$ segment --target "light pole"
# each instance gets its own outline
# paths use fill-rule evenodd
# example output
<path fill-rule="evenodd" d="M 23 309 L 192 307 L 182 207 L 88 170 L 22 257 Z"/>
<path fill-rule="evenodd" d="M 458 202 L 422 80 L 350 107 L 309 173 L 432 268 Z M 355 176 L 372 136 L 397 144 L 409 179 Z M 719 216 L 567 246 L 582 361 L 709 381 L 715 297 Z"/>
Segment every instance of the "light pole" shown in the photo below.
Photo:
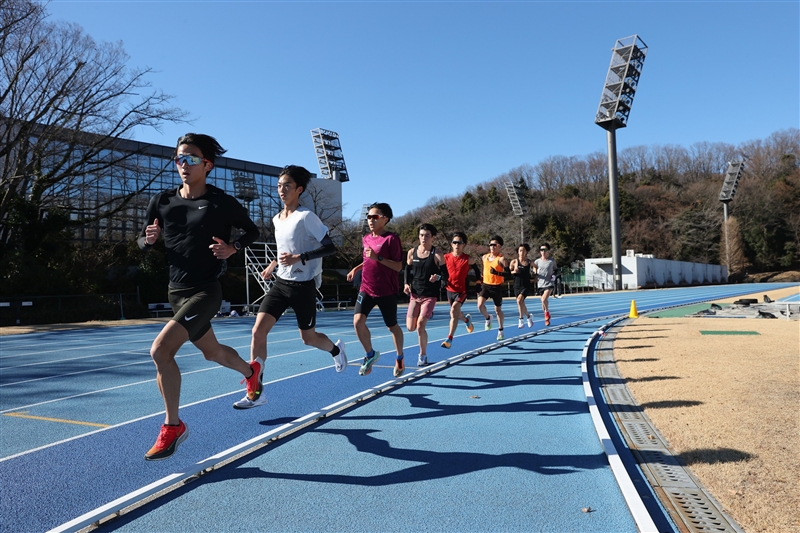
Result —
<path fill-rule="evenodd" d="M 254 174 L 240 171 L 232 171 L 232 180 L 235 192 L 235 197 L 243 201 L 248 215 L 250 217 L 251 203 L 255 200 L 259 198 L 258 188 Z M 249 313 L 250 298 L 249 283 L 250 275 L 253 274 L 257 275 L 257 269 L 250 264 L 248 251 L 244 250 L 245 279 L 246 283 L 246 298 L 247 306 L 244 311 Z"/>
<path fill-rule="evenodd" d="M 609 177 L 610 216 L 614 290 L 622 290 L 621 253 L 619 219 L 618 177 L 616 150 L 616 130 L 627 126 L 628 118 L 647 51 L 647 46 L 637 35 L 617 40 L 616 44 L 612 51 L 612 56 L 595 121 L 597 125 L 607 130 Z"/>
<path fill-rule="evenodd" d="M 721 191 L 719 195 L 719 201 L 723 202 L 724 210 L 724 230 L 726 257 L 726 265 L 728 269 L 728 275 L 730 275 L 731 268 L 730 261 L 729 238 L 728 233 L 728 204 L 732 201 L 735 194 L 738 183 L 744 168 L 744 161 L 736 161 L 734 162 L 729 162 Z"/>
<path fill-rule="evenodd" d="M 521 237 L 518 246 L 525 242 L 524 235 L 524 216 L 526 208 L 525 198 L 520 196 L 520 189 L 510 181 L 505 183 L 505 186 L 514 215 L 519 216 L 521 225 Z"/>

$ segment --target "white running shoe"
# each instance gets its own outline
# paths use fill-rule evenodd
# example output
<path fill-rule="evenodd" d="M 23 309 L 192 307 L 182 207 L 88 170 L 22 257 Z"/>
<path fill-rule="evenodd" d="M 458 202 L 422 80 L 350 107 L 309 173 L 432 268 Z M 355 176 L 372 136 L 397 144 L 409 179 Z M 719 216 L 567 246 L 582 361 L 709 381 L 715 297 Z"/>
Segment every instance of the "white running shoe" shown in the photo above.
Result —
<path fill-rule="evenodd" d="M 492 326 L 492 323 L 491 316 L 485 320 L 485 331 L 487 331 L 491 330 Z"/>
<path fill-rule="evenodd" d="M 497 340 L 500 341 L 504 340 L 504 334 L 503 330 L 499 330 L 497 336 Z"/>
<path fill-rule="evenodd" d="M 429 364 L 427 358 L 427 356 L 420 355 L 418 358 L 418 366 L 423 367 L 421 366 L 426 366 Z"/>
<path fill-rule="evenodd" d="M 529 314 L 527 318 L 527 324 L 529 328 L 533 328 L 534 324 L 534 322 L 532 314 Z"/>
<path fill-rule="evenodd" d="M 518 321 L 518 328 L 521 329 L 524 327 L 524 322 L 523 318 L 520 317 Z"/>
<path fill-rule="evenodd" d="M 348 362 L 345 349 L 345 344 L 341 340 L 337 340 L 335 344 L 340 350 L 339 354 L 333 358 L 336 372 L 342 372 L 346 369 Z"/>

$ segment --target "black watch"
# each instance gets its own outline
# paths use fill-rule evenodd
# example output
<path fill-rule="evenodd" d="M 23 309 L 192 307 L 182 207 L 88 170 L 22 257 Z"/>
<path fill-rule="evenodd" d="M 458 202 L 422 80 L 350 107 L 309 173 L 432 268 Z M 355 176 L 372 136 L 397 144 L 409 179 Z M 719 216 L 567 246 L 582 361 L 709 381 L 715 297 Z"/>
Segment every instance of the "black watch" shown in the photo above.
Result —
<path fill-rule="evenodd" d="M 239 241 L 235 241 L 233 244 L 233 245 L 237 252 L 241 251 L 242 246 Z"/>
<path fill-rule="evenodd" d="M 382 262 L 383 261 L 383 257 L 380 255 L 378 255 L 377 258 L 378 262 Z"/>

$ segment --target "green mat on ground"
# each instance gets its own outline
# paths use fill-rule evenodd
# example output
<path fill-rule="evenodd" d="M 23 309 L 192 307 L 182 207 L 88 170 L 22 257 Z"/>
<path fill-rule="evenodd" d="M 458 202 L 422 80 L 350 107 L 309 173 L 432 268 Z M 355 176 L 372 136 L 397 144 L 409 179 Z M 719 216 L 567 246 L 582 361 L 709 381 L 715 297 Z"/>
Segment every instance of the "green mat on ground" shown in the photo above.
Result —
<path fill-rule="evenodd" d="M 700 304 L 695 304 L 657 312 L 652 314 L 647 314 L 647 318 L 674 318 L 685 317 L 693 314 L 699 311 L 707 310 L 711 307 L 711 303 L 702 303 Z M 731 304 L 716 304 L 722 307 L 728 306 Z"/>

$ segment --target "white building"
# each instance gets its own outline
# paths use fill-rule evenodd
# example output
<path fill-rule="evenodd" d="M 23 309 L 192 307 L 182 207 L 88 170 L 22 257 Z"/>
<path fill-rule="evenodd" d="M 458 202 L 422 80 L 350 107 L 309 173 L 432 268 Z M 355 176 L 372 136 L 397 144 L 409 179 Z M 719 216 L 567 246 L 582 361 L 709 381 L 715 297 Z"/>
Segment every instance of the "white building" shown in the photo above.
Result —
<path fill-rule="evenodd" d="M 632 250 L 627 250 L 626 255 L 621 257 L 622 282 L 623 289 L 649 288 L 694 285 L 727 283 L 728 275 L 727 266 L 660 259 L 653 258 L 652 254 L 637 254 Z M 606 290 L 613 289 L 613 263 L 612 258 L 594 258 L 585 260 L 586 285 L 598 290 Z"/>

